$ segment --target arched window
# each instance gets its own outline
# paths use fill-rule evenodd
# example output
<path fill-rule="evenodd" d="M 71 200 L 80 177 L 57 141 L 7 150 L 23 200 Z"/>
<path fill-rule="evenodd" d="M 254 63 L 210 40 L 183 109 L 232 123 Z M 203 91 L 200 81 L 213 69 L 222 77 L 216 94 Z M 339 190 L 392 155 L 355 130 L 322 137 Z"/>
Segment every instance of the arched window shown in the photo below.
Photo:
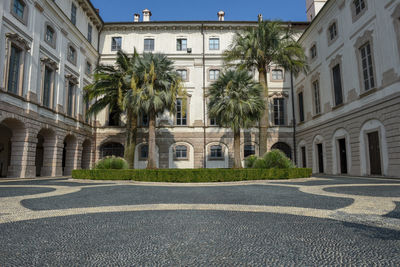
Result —
<path fill-rule="evenodd" d="M 182 145 L 179 145 L 175 147 L 175 155 L 176 159 L 185 159 L 187 158 L 188 150 L 186 146 Z"/>
<path fill-rule="evenodd" d="M 291 154 L 291 150 L 290 146 L 285 143 L 281 142 L 279 142 L 275 144 L 271 147 L 271 149 L 275 149 L 280 150 L 285 153 L 288 158 L 290 159 L 292 158 Z"/>
<path fill-rule="evenodd" d="M 142 145 L 140 148 L 140 154 L 139 156 L 140 160 L 147 160 L 148 158 L 148 145 L 146 144 L 147 145 Z"/>
<path fill-rule="evenodd" d="M 122 144 L 114 142 L 108 142 L 110 143 L 103 144 L 100 149 L 101 154 L 101 158 L 103 158 L 109 156 L 123 157 L 124 153 L 124 147 Z"/>
<path fill-rule="evenodd" d="M 272 80 L 283 80 L 283 70 L 279 69 L 273 69 L 271 73 L 272 73 Z"/>
<path fill-rule="evenodd" d="M 253 145 L 244 145 L 244 156 L 245 158 L 251 155 L 255 155 L 255 146 Z"/>

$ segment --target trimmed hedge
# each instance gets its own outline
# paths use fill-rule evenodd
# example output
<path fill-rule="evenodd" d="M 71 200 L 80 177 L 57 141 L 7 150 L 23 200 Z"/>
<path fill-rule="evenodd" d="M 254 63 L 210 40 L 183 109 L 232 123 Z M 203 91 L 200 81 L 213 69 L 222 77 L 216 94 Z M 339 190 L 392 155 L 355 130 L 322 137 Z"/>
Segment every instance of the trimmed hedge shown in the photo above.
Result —
<path fill-rule="evenodd" d="M 292 179 L 295 178 L 306 178 L 310 177 L 312 173 L 312 169 L 294 168 L 288 169 L 177 169 L 137 170 L 82 170 L 72 170 L 72 177 L 76 179 L 109 180 L 128 180 L 152 182 L 168 182 L 185 183 L 189 182 L 193 183 L 200 182 L 224 182 L 233 181 L 256 180 Z"/>

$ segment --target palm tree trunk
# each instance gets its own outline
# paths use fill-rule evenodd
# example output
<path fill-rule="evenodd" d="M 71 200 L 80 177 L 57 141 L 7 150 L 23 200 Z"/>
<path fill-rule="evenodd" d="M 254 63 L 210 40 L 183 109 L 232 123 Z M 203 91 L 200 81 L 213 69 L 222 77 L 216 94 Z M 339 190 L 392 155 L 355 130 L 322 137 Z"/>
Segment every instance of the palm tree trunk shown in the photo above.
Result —
<path fill-rule="evenodd" d="M 240 132 L 240 128 L 239 130 L 235 130 L 234 135 L 234 168 L 242 168 L 241 153 L 240 155 L 241 150 L 240 145 L 240 136 L 241 138 Z"/>
<path fill-rule="evenodd" d="M 148 148 L 148 158 L 147 169 L 156 169 L 157 167 L 155 157 L 156 153 L 155 148 L 156 136 L 155 138 L 156 132 L 156 126 L 155 128 L 156 121 L 156 117 L 154 112 L 150 112 L 149 117 L 149 129 Z"/>
<path fill-rule="evenodd" d="M 137 118 L 130 109 L 127 112 L 126 139 L 125 142 L 124 159 L 128 162 L 130 170 L 134 168 L 134 163 L 135 151 L 136 143 L 137 123 Z"/>
<path fill-rule="evenodd" d="M 268 94 L 267 73 L 266 69 L 264 68 L 259 70 L 259 81 L 263 88 L 263 95 L 262 95 L 265 102 L 265 109 L 261 118 L 261 120 L 259 124 L 259 156 L 263 156 L 267 151 L 268 128 L 269 124 L 269 109 Z"/>

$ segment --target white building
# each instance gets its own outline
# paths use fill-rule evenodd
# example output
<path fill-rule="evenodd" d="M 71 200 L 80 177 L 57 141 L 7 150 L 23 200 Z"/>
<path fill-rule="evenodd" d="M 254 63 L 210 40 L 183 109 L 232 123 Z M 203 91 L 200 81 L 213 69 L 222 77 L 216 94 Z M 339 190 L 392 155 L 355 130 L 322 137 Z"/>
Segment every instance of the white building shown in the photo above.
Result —
<path fill-rule="evenodd" d="M 231 43 L 233 35 L 246 27 L 256 26 L 258 22 L 229 21 L 225 19 L 225 13 L 221 11 L 215 21 L 152 21 L 150 10 L 143 10 L 142 19 L 136 13 L 130 22 L 104 23 L 89 0 L 3 0 L 0 5 L 0 176 L 17 177 L 53 176 L 68 175 L 73 168 L 88 168 L 100 158 L 110 154 L 119 155 L 123 153 L 124 135 L 123 118 L 117 119 L 106 109 L 90 121 L 85 119 L 86 106 L 82 98 L 82 88 L 91 82 L 91 71 L 97 63 L 113 65 L 118 49 L 131 54 L 135 48 L 140 52 L 162 52 L 173 60 L 177 71 L 183 76 L 188 97 L 186 117 L 181 113 L 165 114 L 157 120 L 157 160 L 159 168 L 220 168 L 233 166 L 233 136 L 229 130 L 217 127 L 207 114 L 205 95 L 210 84 L 217 78 L 223 67 L 222 53 Z M 360 0 L 351 1 L 337 0 L 307 0 L 307 17 L 312 23 L 303 22 L 287 23 L 302 35 L 299 41 L 304 47 L 310 59 L 310 72 L 297 78 L 295 84 L 295 106 L 297 125 L 297 158 L 300 166 L 312 167 L 315 173 L 365 175 L 369 174 L 395 176 L 400 169 L 400 119 L 399 112 L 400 8 L 398 1 Z M 277 66 L 269 66 L 270 127 L 268 137 L 268 149 L 278 148 L 293 156 L 292 102 L 290 95 L 290 76 Z M 146 116 L 139 120 L 135 167 L 142 168 L 146 167 L 147 147 Z M 259 131 L 255 128 L 242 133 L 242 157 L 258 152 Z M 360 57 L 367 58 L 364 64 Z"/>
<path fill-rule="evenodd" d="M 313 168 L 314 173 L 362 175 L 375 175 L 398 176 L 400 169 L 400 12 L 400 1 L 362 0 L 329 0 L 312 22 L 299 41 L 307 52 L 311 69 L 307 75 L 301 75 L 296 81 L 296 99 L 298 152 L 299 165 Z M 314 14 L 312 9 L 308 14 Z"/>

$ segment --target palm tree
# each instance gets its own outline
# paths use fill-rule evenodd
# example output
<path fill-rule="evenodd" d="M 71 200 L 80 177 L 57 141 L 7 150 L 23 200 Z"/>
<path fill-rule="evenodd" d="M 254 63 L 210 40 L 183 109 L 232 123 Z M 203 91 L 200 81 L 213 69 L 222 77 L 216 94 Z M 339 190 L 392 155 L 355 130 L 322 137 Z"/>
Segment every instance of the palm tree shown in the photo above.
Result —
<path fill-rule="evenodd" d="M 215 118 L 219 126 L 224 127 L 231 128 L 234 134 L 234 168 L 242 168 L 240 152 L 240 130 L 252 127 L 260 118 L 265 108 L 264 102 L 262 96 L 262 87 L 254 81 L 251 75 L 245 70 L 229 70 L 221 74 L 216 82 L 212 84 L 208 94 L 209 98 L 208 111 L 209 109 L 209 116 Z"/>
<path fill-rule="evenodd" d="M 162 54 L 144 53 L 137 61 L 131 81 L 131 89 L 128 93 L 127 98 L 130 101 L 129 106 L 138 114 L 147 114 L 149 118 L 148 159 L 147 168 L 152 169 L 156 168 L 155 154 L 156 136 L 156 117 L 163 114 L 166 111 L 175 112 L 175 105 L 177 97 L 182 94 L 181 81 L 180 77 L 174 70 L 172 61 Z"/>
<path fill-rule="evenodd" d="M 225 59 L 228 65 L 237 65 L 240 69 L 257 70 L 259 74 L 259 81 L 263 88 L 263 96 L 266 108 L 259 124 L 260 132 L 260 155 L 264 154 L 267 150 L 268 114 L 268 93 L 267 68 L 273 64 L 284 67 L 290 66 L 294 70 L 298 70 L 306 68 L 306 59 L 303 48 L 298 44 L 294 38 L 294 34 L 289 26 L 278 21 L 259 21 L 258 26 L 250 28 L 241 33 L 237 33 L 234 38 L 233 42 L 229 49 L 224 53 Z"/>
<path fill-rule="evenodd" d="M 136 50 L 132 57 L 130 57 L 122 51 L 118 51 L 117 57 L 115 66 L 98 65 L 94 73 L 94 82 L 84 88 L 85 94 L 85 101 L 90 102 L 94 101 L 87 111 L 86 116 L 89 117 L 97 114 L 108 107 L 110 111 L 119 116 L 124 112 L 126 112 L 127 119 L 126 126 L 126 132 L 124 156 L 128 163 L 130 168 L 133 168 L 136 137 L 137 114 L 134 111 L 130 106 L 125 104 L 125 97 L 130 88 L 130 79 L 134 70 L 135 63 L 138 57 Z"/>

